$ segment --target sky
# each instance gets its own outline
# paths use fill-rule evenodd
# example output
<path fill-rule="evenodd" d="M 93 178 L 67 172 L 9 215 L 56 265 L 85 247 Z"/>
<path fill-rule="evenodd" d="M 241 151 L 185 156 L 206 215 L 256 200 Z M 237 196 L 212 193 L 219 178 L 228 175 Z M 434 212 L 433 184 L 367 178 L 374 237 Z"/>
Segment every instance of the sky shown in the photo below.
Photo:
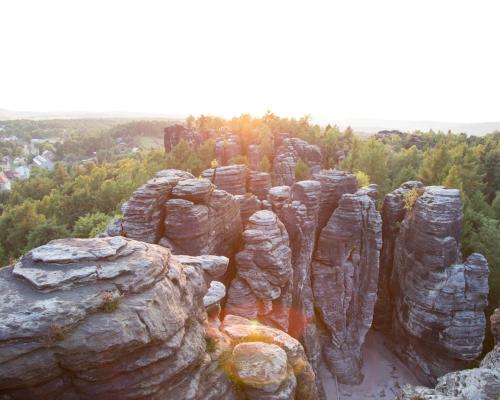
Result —
<path fill-rule="evenodd" d="M 309 114 L 314 118 L 333 120 L 355 118 L 465 122 L 500 121 L 500 3 L 496 0 L 347 0 L 343 1 L 217 0 L 70 0 L 0 0 L 0 108 L 31 111 L 128 111 L 171 115 L 206 114 L 229 116 L 245 113 L 259 115 L 269 110 L 281 115 L 297 117 Z"/>

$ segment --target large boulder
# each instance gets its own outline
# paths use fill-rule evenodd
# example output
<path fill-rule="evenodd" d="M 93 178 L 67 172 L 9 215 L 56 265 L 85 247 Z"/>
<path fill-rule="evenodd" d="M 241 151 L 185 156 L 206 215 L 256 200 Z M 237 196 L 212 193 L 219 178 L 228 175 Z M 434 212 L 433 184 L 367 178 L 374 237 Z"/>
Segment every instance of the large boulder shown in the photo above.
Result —
<path fill-rule="evenodd" d="M 394 251 L 394 259 L 390 284 L 393 307 L 392 331 L 396 350 L 423 382 L 434 385 L 438 377 L 452 371 L 463 369 L 481 354 L 486 324 L 484 310 L 487 304 L 488 286 L 488 263 L 482 255 L 475 253 L 462 262 L 460 245 L 463 219 L 461 198 L 459 190 L 433 186 L 426 188 L 421 195 L 416 189 L 406 198 L 406 212 L 397 235 Z"/>
<path fill-rule="evenodd" d="M 354 194 L 344 194 L 339 201 L 339 205 L 320 234 L 312 265 L 315 305 L 325 329 L 325 338 L 323 342 L 323 354 L 330 370 L 341 383 L 359 384 L 363 378 L 361 371 L 362 361 L 361 350 L 366 334 L 371 326 L 376 298 L 379 266 L 379 254 L 382 243 L 381 226 L 381 218 L 373 198 L 363 189 Z"/>
<path fill-rule="evenodd" d="M 291 262 L 291 253 L 287 231 L 274 213 L 266 210 L 255 212 L 250 218 L 243 234 L 243 249 L 236 256 L 236 276 L 230 285 L 226 307 L 226 313 L 238 315 L 251 319 L 257 319 L 269 325 L 278 327 L 286 332 L 288 330 L 293 273 Z"/>
<path fill-rule="evenodd" d="M 28 252 L 16 265 L 0 269 L 0 398 L 11 399 L 145 399 L 234 399 L 231 382 L 222 374 L 214 375 L 208 367 L 212 365 L 207 354 L 204 325 L 205 315 L 203 301 L 206 289 L 201 269 L 191 266 L 183 266 L 174 259 L 168 250 L 159 246 L 136 241 L 118 236 L 95 239 L 67 239 L 57 240 Z M 212 382 L 218 390 L 211 396 L 205 382 Z"/>
<path fill-rule="evenodd" d="M 271 182 L 271 177 L 269 173 L 264 172 L 250 171 L 248 178 L 248 191 L 254 194 L 261 200 L 265 200 L 272 185 Z"/>

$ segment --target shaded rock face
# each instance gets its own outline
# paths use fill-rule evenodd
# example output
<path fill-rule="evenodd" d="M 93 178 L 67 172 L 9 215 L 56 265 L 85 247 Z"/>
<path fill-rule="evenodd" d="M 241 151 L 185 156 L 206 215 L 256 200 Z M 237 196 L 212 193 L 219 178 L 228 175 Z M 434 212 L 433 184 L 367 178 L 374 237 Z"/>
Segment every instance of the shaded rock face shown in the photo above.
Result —
<path fill-rule="evenodd" d="M 323 354 L 329 368 L 337 377 L 340 382 L 355 384 L 362 382 L 361 365 L 361 348 L 367 332 L 371 325 L 376 298 L 379 266 L 379 256 L 382 238 L 381 231 L 381 217 L 372 198 L 361 190 L 355 194 L 344 194 L 340 200 L 339 205 L 330 218 L 319 238 L 312 265 L 313 289 L 315 304 L 324 327 Z"/>
<path fill-rule="evenodd" d="M 242 229 L 239 204 L 236 198 L 223 190 L 217 190 L 213 184 L 207 179 L 195 179 L 188 173 L 176 170 L 165 170 L 157 173 L 156 177 L 135 191 L 132 196 L 122 207 L 123 219 L 119 229 L 116 221 L 107 230 L 107 234 L 120 234 L 127 237 L 151 243 L 157 243 L 170 249 L 175 254 L 199 255 L 208 254 L 231 256 L 235 254 L 240 238 Z"/>
<path fill-rule="evenodd" d="M 271 182 L 271 178 L 270 174 L 265 172 L 261 172 L 251 171 L 248 176 L 248 192 L 255 194 L 260 200 L 265 200 L 272 185 Z"/>
<path fill-rule="evenodd" d="M 220 165 L 224 166 L 229 164 L 231 159 L 237 156 L 242 154 L 242 150 L 239 136 L 231 133 L 224 133 L 223 135 L 216 138 L 215 141 L 215 149 L 216 157 Z"/>
<path fill-rule="evenodd" d="M 243 225 L 246 225 L 250 217 L 257 211 L 261 210 L 262 206 L 262 202 L 258 198 L 258 197 L 253 194 L 248 193 L 244 195 L 236 195 L 235 197 L 239 203 L 240 208 L 240 212 L 241 218 Z"/>
<path fill-rule="evenodd" d="M 231 399 L 232 386 L 226 377 L 213 375 L 208 367 L 204 326 L 204 312 L 203 299 L 206 289 L 201 270 L 194 267 L 180 265 L 165 248 L 121 237 L 109 237 L 97 239 L 69 239 L 57 240 L 29 252 L 15 266 L 0 269 L 1 324 L 0 335 L 0 397 L 16 399 L 108 399 L 112 398 L 135 399 L 207 399 Z M 217 381 L 217 397 L 208 397 L 204 381 Z"/>
<path fill-rule="evenodd" d="M 314 301 L 311 280 L 311 263 L 315 245 L 321 194 L 321 186 L 319 181 L 302 181 L 294 184 L 291 189 L 287 187 L 279 187 L 273 190 L 270 198 L 273 208 L 287 229 L 292 253 L 293 278 L 292 293 L 292 307 L 293 313 L 290 318 L 289 333 L 294 337 L 301 340 L 310 363 L 319 379 L 318 373 L 321 357 L 321 347 L 317 330 L 314 308 Z M 323 396 L 321 385 L 318 381 L 319 393 Z"/>
<path fill-rule="evenodd" d="M 409 385 L 405 386 L 397 396 L 397 400 L 412 400 L 416 399 L 431 400 L 497 400 L 500 393 L 500 345 L 497 344 L 493 350 L 487 354 L 480 364 L 479 368 L 468 369 L 449 373 L 439 378 L 434 389 L 419 386 L 415 387 Z"/>
<path fill-rule="evenodd" d="M 202 135 L 198 132 L 178 124 L 176 124 L 171 126 L 164 128 L 164 144 L 165 152 L 170 152 L 174 146 L 178 144 L 182 139 L 194 146 L 199 145 L 203 139 Z"/>
<path fill-rule="evenodd" d="M 491 327 L 491 332 L 492 332 L 495 344 L 499 344 L 500 342 L 500 308 L 497 308 L 494 312 L 490 317 Z"/>
<path fill-rule="evenodd" d="M 237 165 L 229 165 L 212 169 L 207 169 L 202 172 L 202 176 L 210 180 L 217 188 L 234 195 L 242 195 L 247 192 L 246 187 L 248 171 L 247 167 L 241 163 Z"/>
<path fill-rule="evenodd" d="M 424 192 L 416 201 L 412 209 L 407 211 L 395 243 L 394 260 L 391 283 L 394 308 L 392 332 L 396 343 L 396 351 L 404 358 L 415 373 L 425 382 L 433 385 L 438 377 L 448 372 L 464 368 L 481 353 L 485 327 L 484 309 L 487 305 L 488 283 L 488 264 L 482 255 L 474 253 L 463 263 L 461 262 L 460 245 L 463 214 L 459 190 L 453 189 L 446 189 L 442 187 L 427 187 Z"/>
<path fill-rule="evenodd" d="M 225 359 L 224 366 L 230 376 L 242 387 L 245 399 L 254 400 L 268 399 L 273 400 L 287 399 L 294 400 L 318 400 L 318 389 L 314 372 L 308 362 L 301 344 L 296 340 L 280 330 L 271 328 L 233 315 L 227 315 L 224 319 L 222 326 L 222 334 L 225 339 L 230 352 Z"/>
<path fill-rule="evenodd" d="M 335 170 L 322 170 L 314 175 L 314 178 L 320 182 L 321 186 L 321 191 L 317 229 L 319 233 L 324 228 L 333 212 L 338 206 L 340 200 L 343 194 L 356 192 L 358 186 L 356 176 L 347 172 Z"/>
<path fill-rule="evenodd" d="M 276 326 L 286 332 L 289 324 L 289 315 L 292 298 L 291 294 L 293 274 L 291 263 L 291 254 L 287 232 L 284 226 L 274 213 L 266 210 L 256 212 L 250 217 L 243 235 L 243 250 L 236 254 L 236 276 L 230 285 L 226 307 L 226 313 L 238 315 L 251 319 L 257 319 L 272 326 Z"/>
<path fill-rule="evenodd" d="M 175 170 L 165 170 L 159 172 L 156 177 L 152 179 L 135 191 L 130 199 L 122 205 L 123 218 L 122 229 L 115 228 L 114 232 L 120 231 L 128 237 L 150 243 L 157 243 L 162 232 L 162 223 L 164 216 L 164 210 L 163 206 L 170 194 L 174 186 L 181 180 L 193 178 L 191 174 L 183 171 Z"/>
<path fill-rule="evenodd" d="M 380 257 L 380 263 L 379 286 L 374 318 L 373 324 L 375 329 L 389 333 L 391 329 L 393 313 L 392 294 L 391 296 L 392 289 L 390 281 L 393 269 L 395 244 L 399 231 L 399 227 L 405 216 L 405 195 L 413 189 L 423 189 L 423 184 L 418 181 L 409 181 L 404 183 L 397 189 L 385 196 L 382 208 L 382 236 L 383 244 Z"/>
<path fill-rule="evenodd" d="M 284 138 L 277 150 L 273 162 L 273 175 L 276 185 L 280 185 L 291 186 L 295 181 L 295 167 L 300 157 L 309 167 L 312 176 L 320 171 L 322 158 L 319 146 L 309 144 L 308 142 L 298 138 Z"/>

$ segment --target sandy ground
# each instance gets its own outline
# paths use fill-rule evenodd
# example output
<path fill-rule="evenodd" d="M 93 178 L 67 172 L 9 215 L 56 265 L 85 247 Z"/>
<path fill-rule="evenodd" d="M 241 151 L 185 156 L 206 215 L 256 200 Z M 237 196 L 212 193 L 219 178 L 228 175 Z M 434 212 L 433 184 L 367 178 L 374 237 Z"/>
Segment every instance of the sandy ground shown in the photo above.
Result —
<path fill-rule="evenodd" d="M 417 379 L 409 369 L 386 347 L 391 345 L 388 339 L 378 332 L 371 329 L 367 335 L 365 343 L 363 347 L 363 358 L 364 362 L 363 369 L 364 379 L 361 385 L 352 386 L 350 385 L 339 384 L 338 391 L 340 400 L 348 400 L 381 399 L 393 400 L 395 394 L 400 387 L 407 383 L 416 385 L 420 384 Z M 334 378 L 324 365 L 321 371 L 321 377 L 328 400 L 337 400 L 337 390 Z"/>

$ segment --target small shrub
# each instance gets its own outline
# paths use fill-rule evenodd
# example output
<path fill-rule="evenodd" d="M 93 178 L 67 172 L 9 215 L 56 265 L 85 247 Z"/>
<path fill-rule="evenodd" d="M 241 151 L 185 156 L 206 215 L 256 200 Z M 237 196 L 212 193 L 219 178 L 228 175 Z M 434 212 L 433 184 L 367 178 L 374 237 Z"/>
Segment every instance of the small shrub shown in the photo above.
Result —
<path fill-rule="evenodd" d="M 358 171 L 355 173 L 358 184 L 359 187 L 362 188 L 369 185 L 370 183 L 370 178 L 367 174 L 362 171 Z"/>
<path fill-rule="evenodd" d="M 109 313 L 115 311 L 118 307 L 120 298 L 118 297 L 120 296 L 115 296 L 113 292 L 111 291 L 107 291 L 102 294 L 102 302 L 98 310 Z"/>
<path fill-rule="evenodd" d="M 310 170 L 308 166 L 303 160 L 299 158 L 296 165 L 295 170 L 295 175 L 296 181 L 301 181 L 306 180 L 310 178 Z"/>
<path fill-rule="evenodd" d="M 206 351 L 209 353 L 213 353 L 217 350 L 218 340 L 214 338 L 210 337 L 207 337 L 205 338 L 206 342 Z"/>
<path fill-rule="evenodd" d="M 424 190 L 419 188 L 419 189 L 414 188 L 404 194 L 404 209 L 408 211 L 412 211 L 419 197 L 422 195 Z"/>
<path fill-rule="evenodd" d="M 218 167 L 219 165 L 218 161 L 217 159 L 213 159 L 211 162 L 211 168 L 214 169 Z"/>

